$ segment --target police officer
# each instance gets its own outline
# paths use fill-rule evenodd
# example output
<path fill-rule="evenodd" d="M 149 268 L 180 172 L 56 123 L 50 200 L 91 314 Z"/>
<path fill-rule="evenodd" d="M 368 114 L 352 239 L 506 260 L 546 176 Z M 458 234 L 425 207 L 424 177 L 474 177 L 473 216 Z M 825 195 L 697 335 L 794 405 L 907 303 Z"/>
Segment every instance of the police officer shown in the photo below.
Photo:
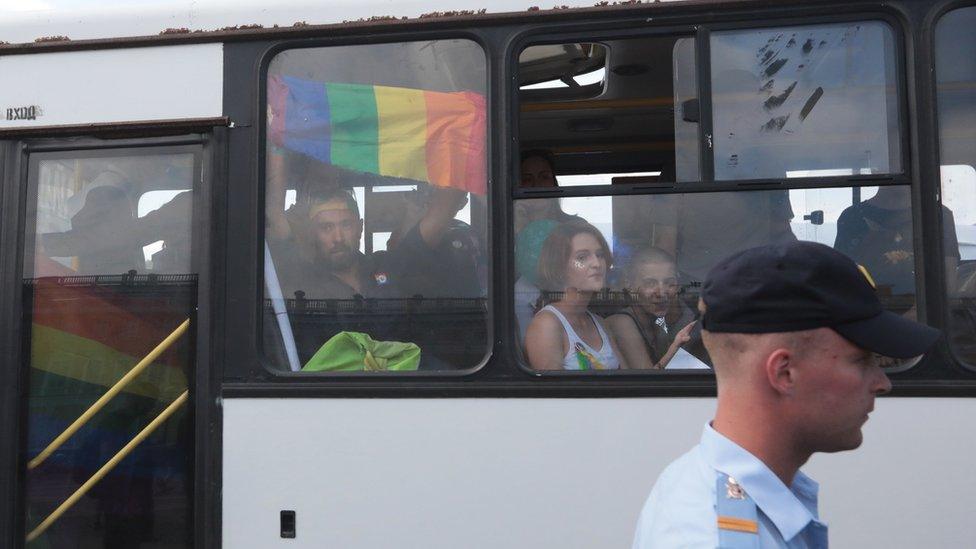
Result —
<path fill-rule="evenodd" d="M 706 425 L 699 444 L 666 468 L 656 482 L 639 518 L 633 548 L 679 547 L 827 548 L 827 526 L 817 518 L 817 483 L 798 470 L 813 453 L 853 450 L 862 443 L 861 428 L 873 409 L 875 396 L 888 392 L 892 385 L 878 363 L 881 358 L 908 359 L 921 355 L 938 339 L 939 331 L 883 310 L 868 273 L 833 248 L 811 242 L 794 242 L 745 250 L 720 261 L 707 275 L 702 294 L 704 344 L 712 357 L 718 386 L 718 407 L 713 421 Z"/>

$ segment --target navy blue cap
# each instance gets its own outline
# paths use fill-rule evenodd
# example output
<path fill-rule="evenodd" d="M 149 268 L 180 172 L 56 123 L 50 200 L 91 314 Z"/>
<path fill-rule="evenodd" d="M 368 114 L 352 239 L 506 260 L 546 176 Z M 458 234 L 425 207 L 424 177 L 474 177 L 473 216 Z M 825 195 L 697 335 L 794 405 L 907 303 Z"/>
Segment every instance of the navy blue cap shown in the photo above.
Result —
<path fill-rule="evenodd" d="M 701 296 L 706 306 L 701 328 L 716 333 L 768 333 L 797 331 L 828 327 L 861 348 L 889 357 L 904 359 L 923 355 L 941 335 L 938 330 L 884 310 L 866 271 L 840 252 L 819 243 L 796 241 L 787 243 L 753 248 L 732 255 L 719 262 L 706 276 Z"/>

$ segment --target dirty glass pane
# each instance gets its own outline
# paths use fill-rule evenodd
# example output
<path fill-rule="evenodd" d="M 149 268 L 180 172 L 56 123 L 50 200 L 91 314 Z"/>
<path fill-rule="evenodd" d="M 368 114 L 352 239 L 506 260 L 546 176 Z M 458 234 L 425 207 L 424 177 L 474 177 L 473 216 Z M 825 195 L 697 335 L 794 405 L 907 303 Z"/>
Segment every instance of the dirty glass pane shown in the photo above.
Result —
<path fill-rule="evenodd" d="M 873 277 L 885 309 L 912 317 L 915 311 L 915 282 L 910 195 L 908 186 L 890 186 L 676 194 L 626 197 L 627 208 L 618 215 L 623 198 L 597 197 L 518 200 L 514 207 L 548 214 L 526 224 L 515 238 L 515 310 L 520 340 L 529 363 L 536 369 L 704 369 L 709 362 L 697 328 L 697 300 L 705 273 L 722 258 L 749 247 L 797 239 L 830 245 L 865 267 Z M 540 315 L 552 315 L 553 306 L 575 325 L 586 325 L 588 332 L 575 335 L 586 344 L 554 352 L 545 323 L 536 323 Z M 573 319 L 566 297 L 585 299 L 599 329 L 585 318 Z"/>
<path fill-rule="evenodd" d="M 968 7 L 949 12 L 939 22 L 936 28 L 936 55 L 937 99 L 940 133 L 943 243 L 950 314 L 949 339 L 957 354 L 969 364 L 976 364 L 976 167 L 976 135 L 972 132 L 976 121 L 976 58 L 971 54 L 976 45 L 976 36 L 971 32 L 976 21 L 976 8 Z"/>
<path fill-rule="evenodd" d="M 286 371 L 327 372 L 390 372 L 467 369 L 477 366 L 488 353 L 487 260 L 486 70 L 484 52 L 468 39 L 287 50 L 274 57 L 268 72 L 266 207 L 266 257 L 264 265 L 264 352 L 274 368 Z"/>
<path fill-rule="evenodd" d="M 194 181 L 199 180 L 199 149 L 183 147 L 171 151 L 134 154 L 129 151 L 100 152 L 98 156 L 32 155 L 30 165 L 23 281 L 23 322 L 29 373 L 27 444 L 25 461 L 33 462 L 26 475 L 26 526 L 29 533 L 186 390 L 194 362 L 190 331 L 178 339 L 64 443 L 44 458 L 49 444 L 193 313 L 196 302 L 197 274 L 191 258 L 191 218 Z M 188 406 L 183 405 L 46 530 L 38 531 L 27 547 L 187 547 L 191 544 L 192 428 Z"/>
<path fill-rule="evenodd" d="M 899 94 L 897 85 L 894 40 L 891 28 L 880 22 L 851 23 L 718 32 L 711 36 L 711 64 L 715 177 L 720 180 L 896 173 L 902 171 L 898 116 Z"/>

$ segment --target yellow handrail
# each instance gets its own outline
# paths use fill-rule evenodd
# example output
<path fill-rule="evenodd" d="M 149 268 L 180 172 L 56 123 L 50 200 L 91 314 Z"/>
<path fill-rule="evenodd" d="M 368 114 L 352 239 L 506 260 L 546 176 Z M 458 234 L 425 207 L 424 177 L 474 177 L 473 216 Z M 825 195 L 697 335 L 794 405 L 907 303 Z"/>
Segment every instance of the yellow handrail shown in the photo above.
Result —
<path fill-rule="evenodd" d="M 28 470 L 34 469 L 42 463 L 55 451 L 80 429 L 83 425 L 147 367 L 175 341 L 185 333 L 191 320 L 187 319 L 159 344 L 144 358 L 118 381 L 42 451 L 28 463 Z"/>
<path fill-rule="evenodd" d="M 26 542 L 31 542 L 43 533 L 121 461 L 139 444 L 172 415 L 181 406 L 188 400 L 188 391 L 185 391 L 177 398 L 171 404 L 143 429 L 91 477 L 59 506 L 33 530 L 26 536 Z"/>

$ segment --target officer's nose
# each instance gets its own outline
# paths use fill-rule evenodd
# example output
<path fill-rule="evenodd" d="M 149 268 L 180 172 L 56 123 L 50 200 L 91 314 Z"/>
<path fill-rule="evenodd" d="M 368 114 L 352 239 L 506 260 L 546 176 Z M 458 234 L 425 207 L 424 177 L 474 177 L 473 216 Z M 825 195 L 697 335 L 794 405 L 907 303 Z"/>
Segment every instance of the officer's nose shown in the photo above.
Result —
<path fill-rule="evenodd" d="M 884 370 L 879 367 L 875 367 L 876 377 L 873 393 L 876 395 L 881 395 L 889 393 L 892 388 L 891 382 Z"/>

